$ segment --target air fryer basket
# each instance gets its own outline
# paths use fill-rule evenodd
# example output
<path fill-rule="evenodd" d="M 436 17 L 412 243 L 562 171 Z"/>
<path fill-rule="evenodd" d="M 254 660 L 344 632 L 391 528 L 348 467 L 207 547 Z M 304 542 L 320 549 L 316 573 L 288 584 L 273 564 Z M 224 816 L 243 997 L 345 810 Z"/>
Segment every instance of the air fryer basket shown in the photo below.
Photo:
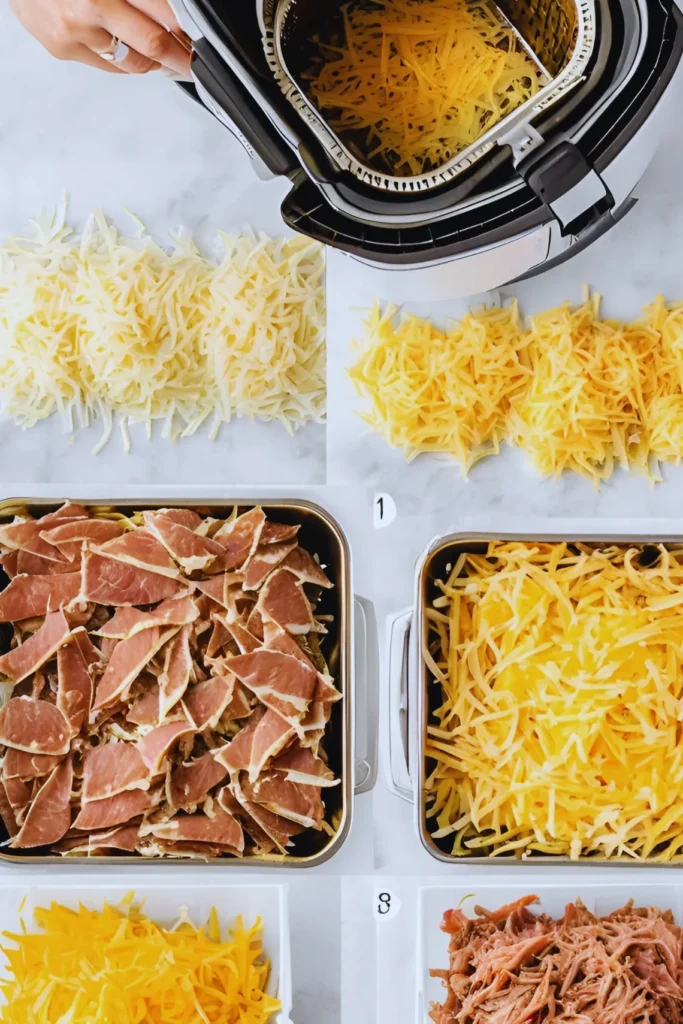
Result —
<path fill-rule="evenodd" d="M 327 151 L 341 168 L 371 187 L 404 194 L 434 189 L 450 182 L 483 156 L 506 134 L 527 124 L 558 100 L 582 79 L 595 43 L 596 23 L 594 0 L 500 0 L 491 2 L 501 20 L 511 25 L 521 44 L 543 68 L 550 80 L 536 95 L 517 108 L 481 136 L 478 140 L 441 166 L 416 176 L 395 176 L 383 173 L 362 162 L 329 126 L 306 95 L 300 83 L 306 55 L 311 53 L 310 40 L 339 9 L 340 0 L 272 0 L 263 7 L 264 47 L 269 65 L 284 94 L 310 127 Z"/>

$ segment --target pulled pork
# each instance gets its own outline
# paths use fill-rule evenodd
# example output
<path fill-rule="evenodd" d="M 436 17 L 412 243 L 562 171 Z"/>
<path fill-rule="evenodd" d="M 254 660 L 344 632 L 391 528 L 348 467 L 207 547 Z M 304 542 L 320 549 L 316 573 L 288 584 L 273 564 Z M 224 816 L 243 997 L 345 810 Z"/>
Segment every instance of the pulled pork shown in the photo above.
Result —
<path fill-rule="evenodd" d="M 596 917 L 578 900 L 567 905 L 564 916 L 556 921 L 544 913 L 534 914 L 527 908 L 538 899 L 531 894 L 492 913 L 478 906 L 472 920 L 459 909 L 445 911 L 442 928 L 449 936 L 450 969 L 430 971 L 431 976 L 441 978 L 447 994 L 443 1004 L 433 1003 L 430 1015 L 435 1024 L 539 1024 L 552 1021 L 568 1024 L 681 1024 L 683 1020 L 683 932 L 674 922 L 672 912 L 650 907 L 634 907 L 632 902 L 605 917 Z"/>

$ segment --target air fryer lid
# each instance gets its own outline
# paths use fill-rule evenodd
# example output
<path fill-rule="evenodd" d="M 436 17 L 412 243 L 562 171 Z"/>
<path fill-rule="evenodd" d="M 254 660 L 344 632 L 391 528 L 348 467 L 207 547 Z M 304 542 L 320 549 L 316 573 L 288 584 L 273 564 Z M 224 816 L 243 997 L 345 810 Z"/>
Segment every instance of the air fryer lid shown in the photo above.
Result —
<path fill-rule="evenodd" d="M 272 13 L 272 24 L 264 39 L 266 54 L 270 67 L 285 95 L 313 131 L 328 153 L 340 167 L 371 187 L 405 194 L 437 188 L 454 180 L 512 130 L 519 130 L 560 99 L 581 80 L 595 43 L 595 12 L 593 0 L 500 0 L 499 4 L 489 0 L 489 4 L 497 19 L 512 28 L 519 44 L 544 71 L 548 83 L 536 94 L 484 133 L 471 145 L 440 166 L 415 176 L 396 176 L 369 165 L 355 147 L 351 148 L 328 124 L 307 95 L 303 75 L 317 49 L 310 41 L 340 14 L 341 0 L 276 0 Z M 372 6 L 372 0 L 353 0 L 354 5 Z"/>

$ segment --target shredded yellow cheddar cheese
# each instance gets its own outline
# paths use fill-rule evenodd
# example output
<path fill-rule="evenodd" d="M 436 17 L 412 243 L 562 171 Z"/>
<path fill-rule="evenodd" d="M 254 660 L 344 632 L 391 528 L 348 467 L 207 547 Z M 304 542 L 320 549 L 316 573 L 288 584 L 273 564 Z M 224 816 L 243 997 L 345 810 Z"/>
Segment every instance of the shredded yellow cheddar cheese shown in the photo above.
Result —
<path fill-rule="evenodd" d="M 426 784 L 429 820 L 436 840 L 452 840 L 452 854 L 528 855 L 534 852 L 567 855 L 574 859 L 590 854 L 672 861 L 683 857 L 683 547 L 491 542 L 486 554 L 460 553 L 430 610 L 423 654 L 443 699 L 428 729 L 426 753 L 431 766 Z"/>
<path fill-rule="evenodd" d="M 363 150 L 370 164 L 383 157 L 395 175 L 416 175 L 426 170 L 438 168 L 467 147 L 546 84 L 548 78 L 520 46 L 511 28 L 499 20 L 489 4 L 464 0 L 375 0 L 370 4 L 344 4 L 341 30 L 334 19 L 329 22 L 330 34 L 315 38 L 325 61 L 308 71 L 308 91 L 315 105 L 340 136 L 364 137 Z"/>
<path fill-rule="evenodd" d="M 265 992 L 270 966 L 262 953 L 260 920 L 247 930 L 239 917 L 225 941 L 214 909 L 205 928 L 196 928 L 183 913 L 176 927 L 168 930 L 153 922 L 133 901 L 132 893 L 119 907 L 106 904 L 100 912 L 79 905 L 75 910 L 55 903 L 35 911 L 36 932 L 24 927 L 18 934 L 3 933 L 8 978 L 0 983 L 5 1002 L 0 1008 L 0 1021 L 4 1024 L 162 1024 L 267 1024 L 280 1007 L 279 1001 Z"/>
<path fill-rule="evenodd" d="M 161 421 L 163 434 L 171 439 L 191 435 L 208 422 L 212 439 L 234 416 L 279 421 L 291 432 L 304 423 L 324 419 L 326 353 L 323 248 L 302 237 L 276 239 L 250 234 L 218 236 L 225 256 L 216 264 L 202 255 L 190 237 L 175 237 L 173 247 L 165 250 L 149 238 L 131 239 L 120 236 L 97 211 L 79 240 L 67 224 L 65 204 L 54 217 L 35 224 L 31 238 L 9 238 L 0 249 L 0 396 L 6 413 L 23 428 L 59 412 L 70 430 L 100 419 L 105 444 L 118 417 L 126 448 L 130 448 L 128 424 L 144 422 L 150 437 L 154 421 Z"/>
<path fill-rule="evenodd" d="M 397 321 L 395 306 L 382 313 L 376 305 L 366 323 L 366 336 L 357 343 L 358 357 L 349 372 L 358 393 L 370 401 L 370 406 L 360 416 L 391 445 L 401 448 L 409 460 L 424 452 L 443 453 L 456 457 L 465 475 L 484 456 L 498 453 L 504 441 L 526 451 L 540 474 L 558 476 L 568 469 L 583 474 L 597 485 L 611 475 L 615 466 L 642 471 L 653 481 L 660 480 L 658 462 L 679 462 L 683 457 L 683 303 L 667 306 L 659 296 L 638 321 L 626 323 L 600 318 L 599 296 L 593 296 L 574 309 L 569 304 L 532 316 L 526 329 L 521 323 L 517 305 L 474 312 L 443 330 L 412 315 Z"/>

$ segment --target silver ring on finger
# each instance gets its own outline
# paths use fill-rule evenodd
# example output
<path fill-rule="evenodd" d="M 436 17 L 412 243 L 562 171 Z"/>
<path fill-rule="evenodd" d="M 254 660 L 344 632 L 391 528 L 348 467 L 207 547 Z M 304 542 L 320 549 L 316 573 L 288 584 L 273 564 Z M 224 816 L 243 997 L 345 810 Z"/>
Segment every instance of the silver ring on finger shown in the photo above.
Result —
<path fill-rule="evenodd" d="M 125 60 L 129 53 L 129 46 L 116 37 L 112 35 L 112 41 L 107 50 L 99 52 L 99 56 L 103 59 L 114 64 L 120 64 Z"/>

